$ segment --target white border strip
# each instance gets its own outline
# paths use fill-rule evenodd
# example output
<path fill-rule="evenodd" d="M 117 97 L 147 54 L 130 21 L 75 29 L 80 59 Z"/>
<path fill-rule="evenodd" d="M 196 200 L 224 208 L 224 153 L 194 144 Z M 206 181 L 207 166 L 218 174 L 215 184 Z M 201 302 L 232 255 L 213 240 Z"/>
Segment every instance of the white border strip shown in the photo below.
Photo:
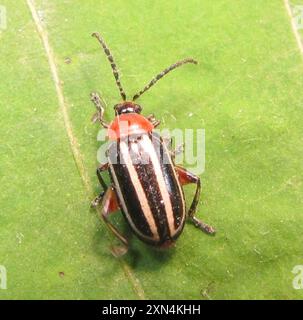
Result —
<path fill-rule="evenodd" d="M 291 22 L 291 26 L 296 39 L 296 41 L 300 50 L 300 51 L 303 56 L 303 45 L 300 34 L 298 31 L 297 27 L 296 27 L 294 18 L 292 14 L 291 6 L 289 2 L 289 0 L 284 0 L 284 5 L 285 3 L 286 10 L 290 18 Z"/>

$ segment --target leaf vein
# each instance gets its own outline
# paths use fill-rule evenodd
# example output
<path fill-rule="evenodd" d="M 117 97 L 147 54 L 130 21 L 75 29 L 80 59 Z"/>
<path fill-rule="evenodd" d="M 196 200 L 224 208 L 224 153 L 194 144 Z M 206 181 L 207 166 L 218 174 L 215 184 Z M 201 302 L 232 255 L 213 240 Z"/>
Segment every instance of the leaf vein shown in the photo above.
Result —
<path fill-rule="evenodd" d="M 27 4 L 29 8 L 38 33 L 41 39 L 47 58 L 54 83 L 58 99 L 60 109 L 62 113 L 65 128 L 69 140 L 72 153 L 78 171 L 85 187 L 88 197 L 92 198 L 94 194 L 91 182 L 84 164 L 83 156 L 82 156 L 78 142 L 73 132 L 72 124 L 71 123 L 68 112 L 68 107 L 65 100 L 62 85 L 56 64 L 54 52 L 50 44 L 47 32 L 43 27 L 39 17 L 33 0 L 26 0 Z M 121 260 L 121 266 L 126 277 L 130 282 L 134 291 L 140 299 L 145 299 L 144 291 L 141 284 L 130 267 L 125 261 Z"/>

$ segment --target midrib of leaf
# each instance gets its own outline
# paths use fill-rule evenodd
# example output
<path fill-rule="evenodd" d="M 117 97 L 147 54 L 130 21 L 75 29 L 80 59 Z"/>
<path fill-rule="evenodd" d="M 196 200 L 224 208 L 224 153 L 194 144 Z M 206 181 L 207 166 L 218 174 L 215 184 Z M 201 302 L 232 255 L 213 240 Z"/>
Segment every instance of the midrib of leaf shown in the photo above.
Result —
<path fill-rule="evenodd" d="M 28 6 L 33 20 L 37 29 L 37 31 L 41 39 L 49 65 L 55 87 L 59 105 L 61 111 L 63 116 L 64 125 L 70 144 L 70 146 L 75 163 L 84 186 L 87 194 L 88 198 L 92 199 L 94 196 L 93 188 L 85 166 L 77 139 L 74 134 L 68 111 L 68 107 L 63 92 L 62 83 L 59 77 L 59 73 L 56 65 L 54 53 L 52 48 L 50 45 L 48 35 L 41 22 L 38 15 L 34 0 L 26 0 Z M 127 263 L 123 259 L 118 259 L 126 277 L 131 284 L 135 292 L 140 299 L 146 299 L 143 288 L 138 278 L 135 276 L 133 271 Z M 98 209 L 98 213 L 100 213 L 100 209 Z M 107 233 L 109 238 L 108 230 Z"/>

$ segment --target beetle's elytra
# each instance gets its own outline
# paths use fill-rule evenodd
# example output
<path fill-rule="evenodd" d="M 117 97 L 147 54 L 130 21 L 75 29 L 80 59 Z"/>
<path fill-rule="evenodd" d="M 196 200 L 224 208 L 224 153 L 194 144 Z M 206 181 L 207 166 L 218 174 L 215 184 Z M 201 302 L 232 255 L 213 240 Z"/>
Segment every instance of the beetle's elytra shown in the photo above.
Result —
<path fill-rule="evenodd" d="M 209 234 L 213 234 L 215 229 L 198 219 L 195 215 L 199 200 L 201 187 L 200 178 L 181 167 L 174 164 L 174 153 L 169 150 L 163 140 L 154 130 L 160 123 L 153 115 L 146 117 L 141 115 L 142 107 L 134 102 L 160 79 L 174 69 L 187 63 L 198 64 L 195 60 L 190 58 L 179 61 L 166 69 L 153 78 L 142 90 L 133 97 L 132 101 L 127 101 L 125 92 L 122 87 L 116 65 L 110 51 L 102 38 L 97 32 L 92 35 L 97 38 L 110 62 L 113 73 L 123 101 L 114 107 L 116 118 L 109 124 L 103 119 L 104 107 L 100 96 L 96 93 L 91 93 L 91 99 L 97 108 L 97 112 L 94 117 L 94 121 L 99 121 L 102 126 L 108 130 L 108 138 L 111 142 L 107 152 L 107 162 L 97 169 L 97 175 L 103 190 L 100 194 L 91 204 L 95 207 L 101 204 L 102 217 L 108 227 L 127 248 L 129 242 L 109 220 L 110 213 L 121 210 L 129 225 L 138 238 L 148 244 L 163 248 L 171 247 L 182 232 L 186 219 L 192 221 L 194 225 Z M 196 184 L 196 192 L 190 207 L 187 212 L 182 186 L 190 183 Z M 105 172 L 109 172 L 111 184 L 107 185 L 101 175 Z"/>

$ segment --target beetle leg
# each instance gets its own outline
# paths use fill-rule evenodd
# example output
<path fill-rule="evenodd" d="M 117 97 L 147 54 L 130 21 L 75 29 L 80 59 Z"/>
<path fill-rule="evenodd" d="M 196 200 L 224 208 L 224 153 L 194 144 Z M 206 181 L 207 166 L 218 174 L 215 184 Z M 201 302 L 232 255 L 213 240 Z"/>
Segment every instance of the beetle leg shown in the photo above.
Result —
<path fill-rule="evenodd" d="M 91 98 L 91 100 L 94 104 L 97 110 L 97 112 L 93 115 L 92 120 L 93 124 L 94 123 L 97 121 L 99 121 L 101 125 L 105 128 L 108 128 L 109 126 L 103 119 L 105 107 L 105 103 L 104 102 L 101 98 L 98 93 L 94 92 L 92 92 L 90 96 Z"/>
<path fill-rule="evenodd" d="M 184 151 L 184 143 L 178 146 L 177 146 L 175 150 L 172 150 L 172 146 L 173 142 L 172 138 L 163 138 L 163 140 L 171 156 L 173 161 L 174 161 L 176 156 L 180 154 Z"/>
<path fill-rule="evenodd" d="M 160 125 L 161 121 L 156 119 L 154 115 L 155 114 L 149 114 L 151 115 L 147 116 L 147 119 L 151 122 L 154 127 L 155 128 Z"/>
<path fill-rule="evenodd" d="M 165 137 L 162 137 L 163 142 L 168 149 L 170 152 L 172 148 L 172 138 L 168 136 L 163 136 Z"/>
<path fill-rule="evenodd" d="M 92 201 L 91 202 L 91 206 L 92 208 L 96 208 L 101 202 L 105 193 L 104 191 L 102 192 Z"/>
<path fill-rule="evenodd" d="M 115 192 L 112 186 L 108 187 L 101 174 L 108 170 L 108 163 L 106 163 L 97 168 L 97 174 L 99 181 L 103 188 L 103 191 L 92 201 L 91 206 L 96 207 L 101 203 L 101 216 L 107 226 L 122 243 L 125 247 L 121 248 L 116 247 L 112 248 L 112 253 L 116 256 L 120 256 L 127 252 L 128 242 L 114 226 L 109 220 L 109 215 L 119 209 L 119 206 Z"/>
<path fill-rule="evenodd" d="M 176 147 L 176 149 L 172 151 L 170 151 L 171 153 L 171 155 L 173 159 L 174 160 L 177 155 L 181 154 L 184 150 L 184 143 Z"/>
<path fill-rule="evenodd" d="M 98 179 L 100 183 L 103 188 L 104 193 L 106 191 L 108 187 L 102 176 L 102 174 L 103 172 L 108 170 L 109 164 L 107 163 L 105 164 L 103 164 L 99 167 L 98 167 L 96 172 L 97 174 Z"/>
<path fill-rule="evenodd" d="M 106 191 L 102 200 L 101 212 L 101 216 L 107 226 L 111 231 L 120 241 L 127 249 L 128 245 L 128 241 L 127 240 L 119 231 L 109 220 L 109 214 L 116 211 L 120 208 L 119 207 L 117 199 L 116 194 L 112 186 L 111 186 Z"/>
<path fill-rule="evenodd" d="M 195 183 L 197 187 L 196 186 L 196 190 L 195 195 L 189 210 L 187 214 L 190 221 L 192 221 L 196 227 L 209 234 L 213 234 L 215 233 L 215 229 L 211 226 L 198 219 L 195 215 L 200 196 L 201 190 L 201 182 L 199 177 L 191 173 L 184 168 L 177 166 L 176 165 L 176 170 L 178 174 L 180 183 L 184 185 L 191 183 Z"/>
<path fill-rule="evenodd" d="M 108 170 L 108 163 L 106 163 L 97 168 L 96 173 L 99 181 L 103 189 L 103 190 L 91 203 L 91 207 L 95 208 L 96 207 L 100 204 L 106 191 L 108 187 L 102 176 L 102 173 L 107 170 Z"/>

